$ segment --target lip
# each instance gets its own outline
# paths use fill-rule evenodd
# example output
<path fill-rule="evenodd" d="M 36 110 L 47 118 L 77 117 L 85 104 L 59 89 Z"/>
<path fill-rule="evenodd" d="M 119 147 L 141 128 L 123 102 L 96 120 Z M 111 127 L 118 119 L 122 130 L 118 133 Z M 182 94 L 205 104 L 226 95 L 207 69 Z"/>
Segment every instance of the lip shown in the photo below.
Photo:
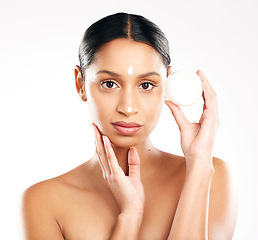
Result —
<path fill-rule="evenodd" d="M 136 133 L 141 129 L 142 125 L 139 124 L 134 122 L 127 122 L 119 121 L 121 122 L 116 122 L 112 123 L 112 124 L 116 131 L 123 135 L 132 135 Z"/>

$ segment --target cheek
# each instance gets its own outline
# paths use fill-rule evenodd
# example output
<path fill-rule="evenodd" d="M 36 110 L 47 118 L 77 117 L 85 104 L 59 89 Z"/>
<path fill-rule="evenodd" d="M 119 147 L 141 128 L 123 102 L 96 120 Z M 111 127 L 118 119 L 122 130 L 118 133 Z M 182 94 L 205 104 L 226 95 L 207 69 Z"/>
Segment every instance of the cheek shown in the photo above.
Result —
<path fill-rule="evenodd" d="M 115 103 L 114 98 L 111 98 L 100 93 L 96 89 L 94 92 L 94 88 L 92 88 L 89 96 L 87 99 L 89 112 L 93 122 L 100 128 L 101 132 L 105 131 L 104 130 L 104 125 L 110 122 L 110 118 L 114 115 L 115 107 Z"/>
<path fill-rule="evenodd" d="M 88 100 L 88 103 L 90 114 L 94 122 L 98 122 L 100 121 L 107 120 L 107 117 L 110 116 L 110 115 L 113 110 L 113 103 L 108 99 L 103 99 L 103 97 L 96 97 L 95 95 L 95 97 Z"/>
<path fill-rule="evenodd" d="M 158 103 L 157 102 L 156 106 L 153 106 L 152 110 L 149 112 L 151 113 L 150 118 L 155 126 L 156 126 L 157 123 L 160 117 L 161 112 L 163 105 L 163 101 Z"/>
<path fill-rule="evenodd" d="M 144 109 L 144 114 L 146 123 L 148 123 L 148 128 L 149 128 L 151 132 L 156 125 L 159 119 L 164 103 L 164 97 L 162 92 L 154 97 L 150 98 L 147 102 L 145 98 L 145 100 L 144 103 L 141 108 L 142 109 Z"/>

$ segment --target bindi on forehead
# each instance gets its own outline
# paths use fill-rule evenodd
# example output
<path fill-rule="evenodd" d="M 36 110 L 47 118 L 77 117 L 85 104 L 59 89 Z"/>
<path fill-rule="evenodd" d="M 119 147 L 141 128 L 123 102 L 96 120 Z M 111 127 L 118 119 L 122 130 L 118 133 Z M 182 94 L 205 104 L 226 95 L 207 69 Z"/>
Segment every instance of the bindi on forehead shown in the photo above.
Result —
<path fill-rule="evenodd" d="M 133 73 L 133 66 L 129 66 L 128 69 L 127 74 L 128 72 L 128 74 L 130 77 Z"/>

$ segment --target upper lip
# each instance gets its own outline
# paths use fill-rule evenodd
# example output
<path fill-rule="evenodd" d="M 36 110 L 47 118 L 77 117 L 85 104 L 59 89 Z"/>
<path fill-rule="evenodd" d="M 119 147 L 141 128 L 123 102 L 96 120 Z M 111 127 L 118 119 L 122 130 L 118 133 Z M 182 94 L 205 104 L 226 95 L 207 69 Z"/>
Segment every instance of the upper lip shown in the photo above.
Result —
<path fill-rule="evenodd" d="M 133 122 L 129 122 L 119 121 L 120 122 L 115 122 L 111 124 L 115 125 L 128 128 L 139 127 L 141 127 L 141 125 L 137 123 Z"/>

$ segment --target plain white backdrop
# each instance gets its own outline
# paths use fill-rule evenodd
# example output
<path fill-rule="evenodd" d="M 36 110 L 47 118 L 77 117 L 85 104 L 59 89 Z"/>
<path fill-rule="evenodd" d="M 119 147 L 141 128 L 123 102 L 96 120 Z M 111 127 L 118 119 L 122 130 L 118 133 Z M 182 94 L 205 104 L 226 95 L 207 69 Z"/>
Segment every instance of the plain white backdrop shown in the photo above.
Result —
<path fill-rule="evenodd" d="M 123 1 L 116 0 L 98 1 L 75 0 L 71 1 L 51 0 L 38 1 L 34 0 L 13 0 L 5 1 L 1 0 L 0 5 L 0 171 L 1 202 L 0 207 L 0 231 L 2 239 L 18 239 L 17 220 L 18 202 L 23 191 L 32 184 L 64 173 L 88 160 L 92 156 L 94 149 L 94 141 L 87 105 L 80 100 L 75 89 L 73 70 L 78 61 L 78 46 L 84 32 L 90 24 L 107 15 L 121 11 L 143 15 L 159 25 L 169 39 L 173 70 L 186 69 L 195 71 L 199 68 L 203 70 L 218 94 L 221 125 L 217 138 L 214 155 L 228 162 L 234 170 L 239 187 L 239 215 L 234 240 L 246 239 L 251 240 L 258 239 L 257 219 L 258 215 L 257 138 L 258 130 L 257 126 L 258 118 L 257 107 L 258 73 L 258 3 L 254 0 L 230 0 L 208 1 L 204 0 L 186 1 L 141 1 L 137 0 Z M 172 116 L 165 105 L 160 121 L 152 135 L 153 141 L 160 149 L 181 155 L 178 129 Z M 191 121 L 198 121 L 201 111 L 201 101 L 194 106 L 183 109 Z"/>

